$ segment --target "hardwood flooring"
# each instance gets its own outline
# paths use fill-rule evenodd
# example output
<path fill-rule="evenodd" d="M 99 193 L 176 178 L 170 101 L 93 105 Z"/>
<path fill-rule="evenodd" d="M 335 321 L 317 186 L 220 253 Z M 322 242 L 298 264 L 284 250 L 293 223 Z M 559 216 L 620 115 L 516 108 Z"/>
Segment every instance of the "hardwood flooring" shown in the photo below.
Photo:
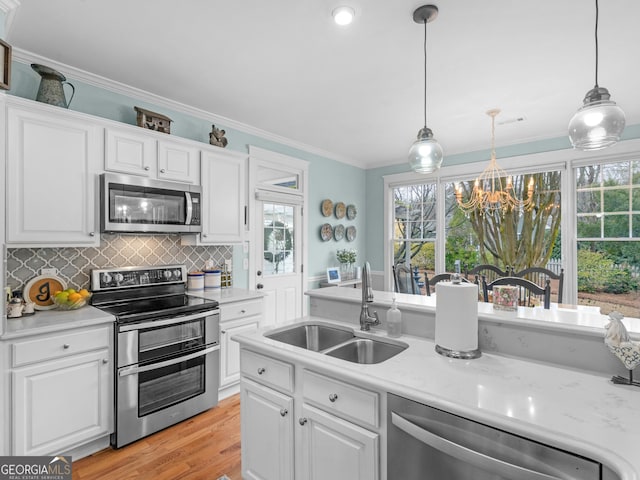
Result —
<path fill-rule="evenodd" d="M 232 480 L 241 480 L 240 435 L 240 395 L 235 395 L 221 401 L 217 407 L 122 448 L 118 449 L 106 449 L 72 463 L 73 480 L 147 480 L 215 480 L 225 474 Z"/>

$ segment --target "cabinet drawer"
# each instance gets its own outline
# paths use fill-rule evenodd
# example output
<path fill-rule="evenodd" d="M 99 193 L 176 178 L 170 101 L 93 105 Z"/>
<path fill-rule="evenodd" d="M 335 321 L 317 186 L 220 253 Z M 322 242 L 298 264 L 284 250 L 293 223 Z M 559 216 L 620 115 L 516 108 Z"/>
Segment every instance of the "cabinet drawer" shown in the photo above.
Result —
<path fill-rule="evenodd" d="M 303 395 L 305 400 L 313 403 L 331 413 L 356 420 L 377 428 L 379 424 L 379 395 L 374 392 L 351 385 L 304 369 L 303 376 Z"/>
<path fill-rule="evenodd" d="M 241 350 L 241 373 L 261 383 L 286 392 L 293 392 L 293 365 L 258 354 L 251 351 Z"/>
<path fill-rule="evenodd" d="M 54 359 L 83 352 L 109 347 L 109 327 L 105 327 L 88 330 L 63 333 L 64 334 L 55 334 L 30 340 L 19 341 L 13 342 L 12 366 L 17 367 L 36 362 Z"/>
<path fill-rule="evenodd" d="M 220 305 L 220 320 L 225 321 L 253 316 L 262 314 L 263 305 L 262 298 L 254 300 L 230 303 Z"/>

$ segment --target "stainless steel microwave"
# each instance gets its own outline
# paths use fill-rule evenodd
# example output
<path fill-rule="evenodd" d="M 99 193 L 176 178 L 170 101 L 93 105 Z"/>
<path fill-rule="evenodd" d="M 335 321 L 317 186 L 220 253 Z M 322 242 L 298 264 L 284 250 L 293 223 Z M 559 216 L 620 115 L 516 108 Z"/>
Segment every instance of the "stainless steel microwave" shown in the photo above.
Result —
<path fill-rule="evenodd" d="M 201 198 L 202 190 L 200 186 L 167 181 L 153 180 L 148 178 L 117 174 L 104 173 L 100 175 L 101 232 L 150 233 L 196 233 L 202 231 L 201 218 Z"/>

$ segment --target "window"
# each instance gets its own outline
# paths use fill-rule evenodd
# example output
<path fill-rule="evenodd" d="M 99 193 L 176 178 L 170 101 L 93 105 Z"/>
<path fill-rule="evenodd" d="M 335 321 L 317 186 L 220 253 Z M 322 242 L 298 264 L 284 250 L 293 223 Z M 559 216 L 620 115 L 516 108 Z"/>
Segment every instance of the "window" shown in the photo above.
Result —
<path fill-rule="evenodd" d="M 638 292 L 640 273 L 640 159 L 614 162 L 576 167 L 576 190 L 577 286 L 579 303 L 600 306 L 602 314 L 617 310 L 627 316 L 640 317 L 640 296 Z"/>
<path fill-rule="evenodd" d="M 538 210 L 539 221 L 533 218 L 534 224 L 528 225 L 528 220 L 521 218 L 503 225 L 483 228 L 511 229 L 513 248 L 506 265 L 515 265 L 532 252 L 540 259 L 548 257 L 547 268 L 554 271 L 564 270 L 563 303 L 594 305 L 605 315 L 615 308 L 627 316 L 640 318 L 640 160 L 640 139 L 623 141 L 602 153 L 584 153 L 569 149 L 504 158 L 500 162 L 515 179 L 535 176 L 536 195 L 546 195 L 546 209 Z M 385 285 L 392 290 L 391 264 L 397 259 L 401 241 L 416 246 L 421 242 L 433 249 L 433 254 L 424 265 L 438 273 L 452 270 L 454 261 L 459 258 L 463 264 L 488 263 L 507 257 L 504 253 L 504 245 L 481 241 L 484 234 L 473 228 L 473 220 L 455 209 L 454 187 L 455 183 L 473 181 L 486 165 L 484 161 L 448 166 L 446 165 L 433 175 L 428 176 L 406 173 L 385 176 L 385 238 L 390 239 L 384 244 L 385 272 Z M 419 239 L 405 233 L 404 237 L 392 233 L 397 222 L 394 209 L 395 193 L 401 191 L 406 192 L 411 184 L 429 186 L 435 199 L 435 215 L 427 219 L 436 225 L 435 233 Z M 414 265 L 418 256 L 410 256 Z"/>

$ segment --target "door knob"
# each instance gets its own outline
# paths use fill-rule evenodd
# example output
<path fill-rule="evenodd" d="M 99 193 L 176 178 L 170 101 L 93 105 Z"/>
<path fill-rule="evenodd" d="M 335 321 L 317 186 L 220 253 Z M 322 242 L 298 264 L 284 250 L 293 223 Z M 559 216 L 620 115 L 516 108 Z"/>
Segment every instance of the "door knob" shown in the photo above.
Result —
<path fill-rule="evenodd" d="M 257 372 L 260 376 L 261 375 L 265 372 L 265 368 L 261 367 L 259 368 L 258 368 Z"/>
<path fill-rule="evenodd" d="M 330 397 L 328 397 L 331 402 L 335 402 L 337 400 L 338 396 L 337 394 L 333 393 L 328 396 Z"/>
<path fill-rule="evenodd" d="M 259 283 L 256 285 L 257 290 L 258 289 L 262 289 L 264 287 L 263 284 Z"/>
<path fill-rule="evenodd" d="M 280 415 L 283 417 L 287 415 L 288 414 L 288 410 L 284 408 L 280 410 Z"/>
<path fill-rule="evenodd" d="M 303 417 L 299 419 L 299 423 L 302 427 L 303 426 L 307 423 L 307 418 Z"/>
<path fill-rule="evenodd" d="M 256 273 L 257 276 L 262 276 L 262 271 L 260 270 L 259 269 Z"/>

